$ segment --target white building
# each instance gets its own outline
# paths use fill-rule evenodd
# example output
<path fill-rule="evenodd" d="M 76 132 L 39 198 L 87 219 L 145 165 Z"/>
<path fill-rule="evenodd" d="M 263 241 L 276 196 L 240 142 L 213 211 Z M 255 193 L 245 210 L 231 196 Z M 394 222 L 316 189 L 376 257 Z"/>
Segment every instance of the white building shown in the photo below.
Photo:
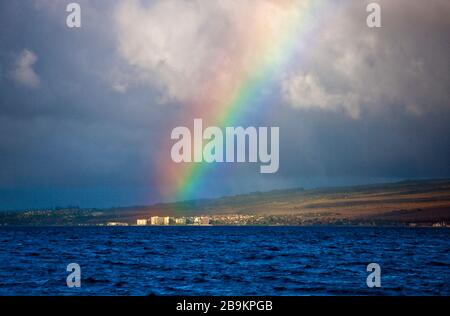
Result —
<path fill-rule="evenodd" d="M 180 217 L 182 218 L 175 218 L 175 224 L 180 225 L 186 225 L 186 218 L 184 217 Z"/>
<path fill-rule="evenodd" d="M 147 225 L 147 219 L 137 219 L 137 225 L 139 226 L 143 226 Z"/>
<path fill-rule="evenodd" d="M 150 224 L 153 225 L 169 225 L 170 223 L 170 217 L 164 217 L 156 216 L 152 216 L 150 219 Z"/>
<path fill-rule="evenodd" d="M 158 220 L 161 219 L 157 216 L 152 216 L 150 219 L 150 224 L 153 225 L 160 225 L 160 221 Z"/>
<path fill-rule="evenodd" d="M 193 220 L 193 224 L 196 225 L 209 225 L 209 217 L 205 216 L 201 216 L 203 217 L 194 217 Z"/>
<path fill-rule="evenodd" d="M 128 226 L 128 223 L 120 222 L 109 222 L 108 221 L 107 226 Z"/>

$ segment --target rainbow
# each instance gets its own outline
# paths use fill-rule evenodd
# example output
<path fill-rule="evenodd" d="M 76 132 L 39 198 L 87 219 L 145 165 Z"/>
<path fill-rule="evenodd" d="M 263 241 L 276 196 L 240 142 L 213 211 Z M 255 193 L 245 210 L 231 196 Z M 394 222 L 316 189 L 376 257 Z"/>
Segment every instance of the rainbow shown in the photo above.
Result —
<path fill-rule="evenodd" d="M 217 68 L 217 76 L 208 82 L 204 90 L 208 93 L 190 104 L 190 108 L 194 117 L 200 117 L 210 125 L 221 127 L 231 126 L 240 117 L 242 110 L 256 99 L 261 97 L 260 92 L 271 83 L 272 78 L 283 71 L 291 62 L 304 36 L 311 31 L 312 20 L 318 11 L 319 6 L 325 1 L 311 0 L 287 0 L 274 2 L 267 1 L 255 2 L 255 8 L 248 22 L 248 31 L 238 39 L 239 48 L 235 56 L 230 56 L 229 62 L 218 62 Z M 177 201 L 189 200 L 209 170 L 215 164 L 201 163 L 185 163 L 176 165 L 172 164 L 159 168 L 161 174 L 160 178 L 166 189 L 165 194 L 170 200 Z M 226 72 L 231 74 L 227 79 L 220 78 L 221 70 L 226 68 Z"/>

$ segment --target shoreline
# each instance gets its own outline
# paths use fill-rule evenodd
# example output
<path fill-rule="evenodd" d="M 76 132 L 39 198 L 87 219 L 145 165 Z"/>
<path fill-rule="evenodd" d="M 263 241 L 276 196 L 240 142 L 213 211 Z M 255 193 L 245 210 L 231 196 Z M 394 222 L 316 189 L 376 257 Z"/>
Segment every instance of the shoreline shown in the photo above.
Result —
<path fill-rule="evenodd" d="M 180 227 L 246 227 L 252 227 L 256 228 L 263 227 L 292 227 L 315 228 L 327 228 L 325 227 L 334 228 L 403 228 L 416 229 L 425 228 L 442 229 L 446 229 L 450 228 L 450 225 L 443 226 L 423 225 L 417 225 L 413 226 L 409 225 L 394 224 L 378 225 L 335 225 L 331 224 L 315 225 L 214 225 L 210 224 L 211 225 L 142 225 L 117 225 L 113 226 L 103 225 L 0 225 L 0 229 L 3 228 L 126 228 L 137 228 L 135 227 L 144 228 L 158 228 L 165 227 L 169 228 Z"/>

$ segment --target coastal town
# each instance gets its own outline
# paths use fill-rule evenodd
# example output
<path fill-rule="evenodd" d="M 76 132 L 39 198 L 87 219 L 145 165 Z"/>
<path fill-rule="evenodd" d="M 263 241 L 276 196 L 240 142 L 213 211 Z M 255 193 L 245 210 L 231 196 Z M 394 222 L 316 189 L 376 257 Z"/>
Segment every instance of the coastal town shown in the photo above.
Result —
<path fill-rule="evenodd" d="M 187 217 L 153 216 L 147 219 L 137 219 L 136 223 L 116 222 L 108 222 L 105 226 L 306 226 L 325 225 L 342 226 L 340 225 L 366 226 L 389 225 L 415 227 L 450 227 L 450 223 L 443 222 L 417 223 L 413 222 L 400 224 L 396 224 L 387 222 L 383 223 L 372 221 L 355 221 L 332 218 L 324 216 L 321 219 L 320 217 L 308 218 L 303 216 L 281 215 L 271 215 L 267 216 L 255 215 L 249 215 L 231 214 L 229 215 L 195 216 Z"/>
<path fill-rule="evenodd" d="M 210 225 L 209 221 L 209 217 L 205 216 L 185 217 L 156 216 L 151 216 L 153 217 L 141 219 L 137 219 L 135 225 L 138 226 L 149 226 L 147 225 L 156 226 L 160 226 L 189 225 L 200 225 L 205 226 Z M 119 222 L 109 222 L 105 225 L 110 226 L 129 226 L 129 223 Z"/>
<path fill-rule="evenodd" d="M 124 216 L 120 213 L 113 213 L 92 209 L 67 208 L 56 210 L 39 210 L 5 213 L 0 214 L 0 226 L 118 226 L 203 226 L 325 226 L 396 226 L 419 227 L 450 227 L 449 220 L 413 220 L 399 220 L 390 216 L 386 217 L 344 218 L 337 213 L 329 212 L 323 212 L 296 214 L 219 214 L 175 216 Z"/>
<path fill-rule="evenodd" d="M 144 206 L 114 207 L 106 209 L 94 208 L 84 208 L 77 206 L 56 207 L 45 209 L 15 210 L 0 212 L 0 226 L 241 226 L 245 225 L 258 226 L 321 226 L 325 225 L 340 226 L 396 226 L 419 227 L 448 227 L 450 222 L 450 180 L 424 180 L 361 186 L 317 189 L 306 189 L 299 188 L 252 193 L 206 200 L 197 200 Z"/>

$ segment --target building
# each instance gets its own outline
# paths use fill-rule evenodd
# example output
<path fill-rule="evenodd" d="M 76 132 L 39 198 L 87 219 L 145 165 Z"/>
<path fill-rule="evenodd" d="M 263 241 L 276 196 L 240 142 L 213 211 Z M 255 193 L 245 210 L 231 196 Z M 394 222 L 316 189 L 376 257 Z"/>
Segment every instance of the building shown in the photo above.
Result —
<path fill-rule="evenodd" d="M 193 222 L 194 225 L 209 225 L 209 217 L 205 216 L 201 216 L 203 217 L 194 217 L 192 222 Z"/>
<path fill-rule="evenodd" d="M 192 222 L 192 224 L 197 225 L 201 224 L 200 223 L 200 217 L 193 217 Z"/>
<path fill-rule="evenodd" d="M 186 218 L 184 217 L 180 217 L 182 218 L 175 218 L 174 221 L 176 225 L 186 225 Z"/>
<path fill-rule="evenodd" d="M 150 219 L 150 224 L 153 225 L 160 225 L 159 223 L 159 219 L 161 219 L 157 216 L 152 216 Z"/>
<path fill-rule="evenodd" d="M 107 226 L 128 226 L 128 223 L 120 222 L 109 222 L 108 221 Z"/>
<path fill-rule="evenodd" d="M 209 225 L 209 217 L 201 217 L 200 220 L 200 225 Z"/>
<path fill-rule="evenodd" d="M 156 216 L 152 216 L 150 219 L 150 224 L 153 225 L 169 225 L 170 223 L 170 217 L 164 217 Z"/>
<path fill-rule="evenodd" d="M 143 226 L 147 225 L 147 219 L 137 219 L 137 225 L 139 226 Z"/>

